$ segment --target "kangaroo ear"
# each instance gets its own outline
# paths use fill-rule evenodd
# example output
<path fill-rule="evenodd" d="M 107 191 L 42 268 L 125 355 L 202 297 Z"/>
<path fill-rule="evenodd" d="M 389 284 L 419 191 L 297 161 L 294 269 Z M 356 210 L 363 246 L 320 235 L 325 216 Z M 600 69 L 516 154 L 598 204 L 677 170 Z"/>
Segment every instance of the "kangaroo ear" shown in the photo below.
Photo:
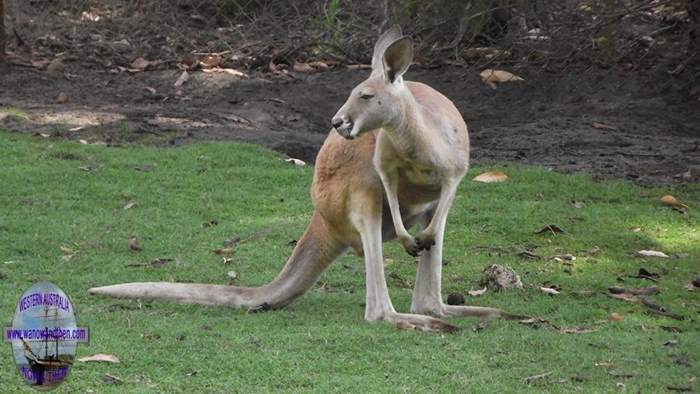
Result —
<path fill-rule="evenodd" d="M 403 36 L 401 28 L 398 24 L 393 26 L 382 34 L 380 36 L 375 44 L 372 59 L 372 66 L 373 72 L 382 70 L 383 56 L 387 47 L 392 43 L 398 40 Z"/>
<path fill-rule="evenodd" d="M 390 44 L 385 51 L 383 57 L 383 65 L 384 75 L 386 83 L 393 83 L 405 73 L 409 67 L 413 59 L 413 43 L 410 37 L 405 36 Z"/>

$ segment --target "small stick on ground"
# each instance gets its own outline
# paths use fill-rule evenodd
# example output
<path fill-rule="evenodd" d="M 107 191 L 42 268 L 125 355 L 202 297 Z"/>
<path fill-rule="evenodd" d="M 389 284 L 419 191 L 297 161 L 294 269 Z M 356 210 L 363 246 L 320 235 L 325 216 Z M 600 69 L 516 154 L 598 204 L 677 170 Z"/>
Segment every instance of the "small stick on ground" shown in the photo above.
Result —
<path fill-rule="evenodd" d="M 684 316 L 670 312 L 664 305 L 657 304 L 646 298 L 642 296 L 641 302 L 648 308 L 650 312 L 667 317 L 677 320 L 684 320 Z"/>
<path fill-rule="evenodd" d="M 549 376 L 553 374 L 553 371 L 550 371 L 527 377 L 523 379 L 523 380 L 525 384 L 529 384 L 534 381 L 537 380 L 542 379 Z"/>
<path fill-rule="evenodd" d="M 660 293 L 661 289 L 657 286 L 649 286 L 651 287 L 635 288 L 611 287 L 608 288 L 609 292 L 615 294 L 623 294 L 623 293 L 635 295 L 654 295 Z"/>

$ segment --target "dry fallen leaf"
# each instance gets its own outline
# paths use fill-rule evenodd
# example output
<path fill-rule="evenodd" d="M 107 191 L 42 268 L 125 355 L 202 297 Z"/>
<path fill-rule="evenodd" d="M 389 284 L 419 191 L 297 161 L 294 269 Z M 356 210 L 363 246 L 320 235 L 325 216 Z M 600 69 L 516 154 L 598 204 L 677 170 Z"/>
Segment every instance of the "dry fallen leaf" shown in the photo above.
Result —
<path fill-rule="evenodd" d="M 495 89 L 497 83 L 511 82 L 516 81 L 523 81 L 523 78 L 509 72 L 501 70 L 485 69 L 480 74 L 483 82 L 484 82 L 492 88 Z"/>
<path fill-rule="evenodd" d="M 316 69 L 323 70 L 328 70 L 330 67 L 328 63 L 329 62 L 321 61 L 315 61 L 309 63 L 310 66 Z"/>
<path fill-rule="evenodd" d="M 658 327 L 664 331 L 675 333 L 680 333 L 684 331 L 681 328 L 673 326 L 665 326 L 661 325 Z"/>
<path fill-rule="evenodd" d="M 684 320 L 685 316 L 671 312 L 666 306 L 653 302 L 651 299 L 643 297 L 640 298 L 642 304 L 647 307 L 647 311 L 653 313 L 663 316 L 678 320 Z"/>
<path fill-rule="evenodd" d="M 537 255 L 534 251 L 526 250 L 524 250 L 516 254 L 518 256 L 525 259 L 537 260 L 541 259 L 541 256 Z"/>
<path fill-rule="evenodd" d="M 189 55 L 182 59 L 178 65 L 179 68 L 184 70 L 191 71 L 195 70 L 199 67 L 199 63 L 196 57 L 192 55 Z"/>
<path fill-rule="evenodd" d="M 594 329 L 582 327 L 563 327 L 559 329 L 560 334 L 561 333 L 570 334 L 585 334 L 593 332 L 597 331 Z"/>
<path fill-rule="evenodd" d="M 534 325 L 544 323 L 547 321 L 545 320 L 537 318 L 529 317 L 527 318 L 525 318 L 518 321 L 520 324 L 527 325 Z"/>
<path fill-rule="evenodd" d="M 592 125 L 594 128 L 602 130 L 617 130 L 619 129 L 615 126 L 613 126 L 606 124 L 597 122 L 593 122 Z"/>
<path fill-rule="evenodd" d="M 694 291 L 698 289 L 700 289 L 700 276 L 695 276 L 685 287 L 686 289 L 690 291 Z"/>
<path fill-rule="evenodd" d="M 186 82 L 189 80 L 189 74 L 186 70 L 184 71 L 183 71 L 179 78 L 176 81 L 173 86 L 176 87 L 180 87 Z"/>
<path fill-rule="evenodd" d="M 220 55 L 216 54 L 213 54 L 209 55 L 205 55 L 201 57 L 200 56 L 199 63 L 201 68 L 204 69 L 210 69 L 215 67 L 219 67 L 222 63 L 222 58 Z"/>
<path fill-rule="evenodd" d="M 523 382 L 526 384 L 530 384 L 534 381 L 542 379 L 547 377 L 553 374 L 553 372 L 552 371 L 548 371 L 543 373 L 523 378 Z"/>
<path fill-rule="evenodd" d="M 502 172 L 496 171 L 490 171 L 481 174 L 473 178 L 473 181 L 486 183 L 503 182 L 507 180 L 508 176 Z"/>
<path fill-rule="evenodd" d="M 289 159 L 285 159 L 285 162 L 293 164 L 299 166 L 305 166 L 306 164 L 307 163 L 299 159 L 293 158 L 287 158 Z"/>
<path fill-rule="evenodd" d="M 249 78 L 248 74 L 243 73 L 243 72 L 233 69 L 229 68 L 220 68 L 216 68 L 206 69 L 202 69 L 202 72 L 207 73 L 225 73 L 236 77 L 243 78 Z"/>
<path fill-rule="evenodd" d="M 663 346 L 671 347 L 676 346 L 679 344 L 679 341 L 674 339 L 670 339 L 663 343 Z"/>
<path fill-rule="evenodd" d="M 62 92 L 60 93 L 59 93 L 55 99 L 55 102 L 59 104 L 63 104 L 68 102 L 69 100 L 69 96 Z"/>
<path fill-rule="evenodd" d="M 403 330 L 415 330 L 416 328 L 416 326 L 407 322 L 403 321 L 400 321 L 396 323 L 396 328 Z"/>
<path fill-rule="evenodd" d="M 623 317 L 619 314 L 620 313 L 614 312 L 610 314 L 609 319 L 611 321 L 622 321 L 623 319 Z"/>
<path fill-rule="evenodd" d="M 659 251 L 649 250 L 641 250 L 637 252 L 636 251 L 636 256 L 639 257 L 652 257 L 665 258 L 669 258 L 669 256 L 664 253 Z"/>
<path fill-rule="evenodd" d="M 693 386 L 689 384 L 687 385 L 667 385 L 666 388 L 671 391 L 686 392 L 692 392 L 693 390 Z"/>
<path fill-rule="evenodd" d="M 317 291 L 325 293 L 328 293 L 337 292 L 337 291 L 330 283 L 326 282 L 325 281 L 322 285 L 317 288 Z"/>
<path fill-rule="evenodd" d="M 593 256 L 599 253 L 602 250 L 596 245 L 594 245 L 591 249 L 585 252 L 586 256 Z"/>
<path fill-rule="evenodd" d="M 307 63 L 294 62 L 293 69 L 295 72 L 308 73 L 313 72 L 314 68 L 310 65 Z"/>
<path fill-rule="evenodd" d="M 235 253 L 235 249 L 231 247 L 227 248 L 218 248 L 213 250 L 214 253 L 218 255 L 225 256 L 231 255 Z"/>
<path fill-rule="evenodd" d="M 564 231 L 558 226 L 554 224 L 550 224 L 545 226 L 540 230 L 534 233 L 539 234 L 554 234 L 563 233 Z"/>
<path fill-rule="evenodd" d="M 142 71 L 146 69 L 146 68 L 152 63 L 142 57 L 138 57 L 130 64 L 130 68 L 134 71 Z"/>
<path fill-rule="evenodd" d="M 153 260 L 148 262 L 136 263 L 131 263 L 126 265 L 126 267 L 160 267 L 165 265 L 173 261 L 173 259 L 169 258 L 157 258 Z"/>
<path fill-rule="evenodd" d="M 288 163 L 293 164 L 296 166 L 305 166 L 306 164 L 306 162 L 302 160 L 290 158 L 288 159 L 284 159 L 284 161 Z"/>
<path fill-rule="evenodd" d="M 657 273 L 651 272 L 644 268 L 645 267 L 640 267 L 638 271 L 637 278 L 654 280 L 654 279 L 659 277 L 660 275 Z"/>
<path fill-rule="evenodd" d="M 75 254 L 63 255 L 62 258 L 64 261 L 68 261 L 72 260 L 72 258 L 78 253 L 73 253 Z"/>
<path fill-rule="evenodd" d="M 59 247 L 63 254 L 62 259 L 65 261 L 70 261 L 78 252 L 71 248 L 65 245 L 60 245 L 60 247 Z"/>
<path fill-rule="evenodd" d="M 144 332 L 146 333 L 142 333 L 141 336 L 143 339 L 152 340 L 159 340 L 161 337 L 161 335 L 157 333 L 151 332 Z"/>
<path fill-rule="evenodd" d="M 675 197 L 671 195 L 666 195 L 660 198 L 660 202 L 664 205 L 673 207 L 678 208 L 688 209 L 689 207 L 686 205 L 679 202 L 676 197 Z"/>
<path fill-rule="evenodd" d="M 101 362 L 116 363 L 120 363 L 119 358 L 114 355 L 110 354 L 104 354 L 101 353 L 90 356 L 83 357 L 76 360 L 82 362 Z"/>
<path fill-rule="evenodd" d="M 345 66 L 347 69 L 356 70 L 372 69 L 372 66 L 368 64 L 353 64 Z"/>
<path fill-rule="evenodd" d="M 111 374 L 107 373 L 103 375 L 103 381 L 107 384 L 115 385 L 119 385 L 123 384 L 123 380 L 120 378 Z"/>
<path fill-rule="evenodd" d="M 285 64 L 276 64 L 272 61 L 270 61 L 268 65 L 269 70 L 275 73 L 280 71 L 286 68 L 288 66 Z"/>
<path fill-rule="evenodd" d="M 140 242 L 135 236 L 131 235 L 128 240 L 128 246 L 130 250 L 135 251 L 142 251 L 143 247 Z"/>
<path fill-rule="evenodd" d="M 560 291 L 555 288 L 551 287 L 541 287 L 543 286 L 539 287 L 540 291 L 551 295 L 555 295 L 560 294 Z"/>
<path fill-rule="evenodd" d="M 470 296 L 474 297 L 483 295 L 487 290 L 488 288 L 486 287 L 482 287 L 484 288 L 473 290 L 471 289 L 466 293 Z"/>
<path fill-rule="evenodd" d="M 52 62 L 46 59 L 42 59 L 44 60 L 32 60 L 31 62 L 31 66 L 37 69 L 41 70 L 47 67 L 47 66 Z"/>
<path fill-rule="evenodd" d="M 633 302 L 634 303 L 639 301 L 638 297 L 635 296 L 628 293 L 620 293 L 618 294 L 608 294 L 610 297 L 618 299 L 629 302 Z"/>
<path fill-rule="evenodd" d="M 156 165 L 148 164 L 144 164 L 142 165 L 138 165 L 132 168 L 134 169 L 134 170 L 142 172 L 149 172 L 153 170 L 155 166 Z"/>
<path fill-rule="evenodd" d="M 395 282 L 397 286 L 406 289 L 412 289 L 414 286 L 412 281 L 403 277 L 399 274 L 396 272 L 390 272 L 387 276 Z"/>
<path fill-rule="evenodd" d="M 54 58 L 46 67 L 46 71 L 50 73 L 56 74 L 61 73 L 65 70 L 65 66 L 63 62 L 62 62 L 60 58 Z"/>
<path fill-rule="evenodd" d="M 558 255 L 551 257 L 551 259 L 558 262 L 571 261 L 575 261 L 576 259 L 576 257 L 574 255 L 570 254 L 564 254 L 562 255 Z"/>
<path fill-rule="evenodd" d="M 659 294 L 662 290 L 657 286 L 653 286 L 637 288 L 626 288 L 613 286 L 608 288 L 608 292 L 615 294 L 620 294 L 624 293 L 632 295 L 652 295 Z"/>
<path fill-rule="evenodd" d="M 101 20 L 101 16 L 96 13 L 87 11 L 83 11 L 80 16 L 80 20 L 82 21 L 86 21 L 97 22 Z"/>

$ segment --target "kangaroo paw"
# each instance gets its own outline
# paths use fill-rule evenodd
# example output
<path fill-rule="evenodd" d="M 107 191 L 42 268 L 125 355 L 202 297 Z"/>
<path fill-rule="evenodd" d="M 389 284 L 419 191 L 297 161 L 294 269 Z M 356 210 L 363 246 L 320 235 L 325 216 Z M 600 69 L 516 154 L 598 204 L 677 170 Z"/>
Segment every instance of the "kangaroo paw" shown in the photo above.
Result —
<path fill-rule="evenodd" d="M 410 237 L 403 237 L 399 239 L 407 253 L 412 256 L 415 257 L 419 256 L 421 249 L 415 239 L 409 236 Z"/>
<path fill-rule="evenodd" d="M 415 242 L 420 250 L 430 250 L 431 247 L 435 245 L 435 238 L 433 234 L 427 234 L 421 233 L 415 238 Z"/>

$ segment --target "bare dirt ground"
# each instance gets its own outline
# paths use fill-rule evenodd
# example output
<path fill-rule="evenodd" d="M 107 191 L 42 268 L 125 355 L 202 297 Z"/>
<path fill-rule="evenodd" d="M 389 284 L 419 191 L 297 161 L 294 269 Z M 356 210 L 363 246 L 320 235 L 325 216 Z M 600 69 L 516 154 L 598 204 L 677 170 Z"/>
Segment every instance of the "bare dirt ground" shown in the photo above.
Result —
<path fill-rule="evenodd" d="M 65 138 L 115 146 L 146 143 L 161 146 L 175 146 L 197 140 L 234 140 L 264 145 L 292 157 L 311 162 L 330 130 L 330 119 L 355 84 L 367 77 L 370 71 L 342 69 L 315 73 L 261 74 L 242 79 L 225 73 L 192 72 L 189 80 L 179 88 L 172 86 L 182 72 L 176 69 L 134 73 L 111 71 L 69 63 L 54 73 L 11 64 L 0 70 L 0 117 L 0 128 L 35 134 L 39 138 Z M 629 179 L 642 184 L 688 183 L 700 181 L 700 102 L 680 93 L 671 78 L 643 72 L 630 73 L 611 69 L 568 70 L 553 75 L 535 67 L 517 70 L 525 82 L 502 84 L 495 90 L 482 83 L 476 70 L 466 67 L 423 68 L 414 65 L 406 79 L 428 83 L 453 100 L 470 126 L 474 163 L 499 161 L 544 165 L 560 171 L 588 171 L 598 176 Z"/>

